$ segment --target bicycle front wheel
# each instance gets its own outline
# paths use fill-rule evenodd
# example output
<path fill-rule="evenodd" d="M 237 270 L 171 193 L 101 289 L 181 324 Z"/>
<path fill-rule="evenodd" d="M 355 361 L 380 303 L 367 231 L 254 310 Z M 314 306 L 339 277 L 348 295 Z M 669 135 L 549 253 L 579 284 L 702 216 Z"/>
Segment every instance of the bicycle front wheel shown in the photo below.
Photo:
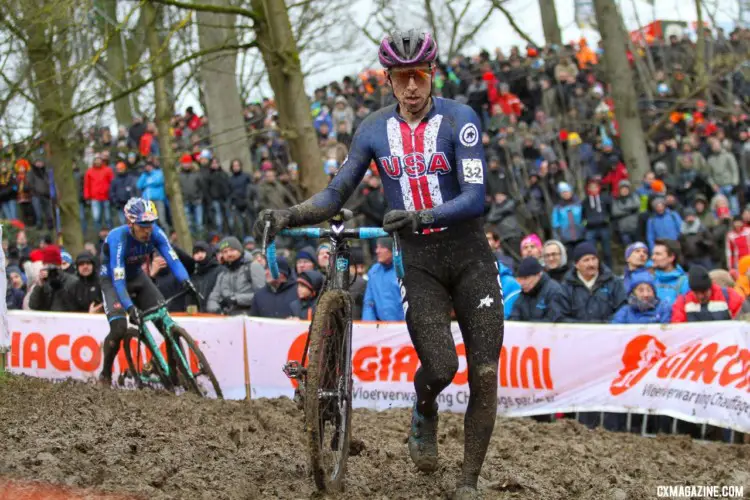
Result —
<path fill-rule="evenodd" d="M 145 387 L 162 388 L 174 393 L 174 387 L 169 377 L 166 376 L 151 347 L 148 343 L 141 340 L 139 330 L 133 327 L 127 329 L 127 333 L 123 340 L 123 347 L 128 366 L 128 371 L 125 375 L 125 378 L 131 378 L 138 389 Z"/>
<path fill-rule="evenodd" d="M 310 452 L 311 467 L 316 484 L 319 490 L 337 491 L 342 488 L 348 458 L 351 429 L 352 387 L 351 342 L 351 299 L 347 292 L 340 290 L 332 290 L 326 292 L 320 297 L 310 331 L 307 371 L 305 389 L 305 420 Z"/>
<path fill-rule="evenodd" d="M 208 395 L 215 395 L 218 399 L 223 399 L 223 394 L 217 379 L 205 356 L 193 338 L 182 327 L 174 326 L 171 332 L 182 353 L 187 364 L 183 364 L 179 359 L 175 360 L 177 365 L 177 369 L 180 374 L 181 382 L 186 389 L 202 397 Z M 187 352 L 191 353 L 186 355 Z"/>

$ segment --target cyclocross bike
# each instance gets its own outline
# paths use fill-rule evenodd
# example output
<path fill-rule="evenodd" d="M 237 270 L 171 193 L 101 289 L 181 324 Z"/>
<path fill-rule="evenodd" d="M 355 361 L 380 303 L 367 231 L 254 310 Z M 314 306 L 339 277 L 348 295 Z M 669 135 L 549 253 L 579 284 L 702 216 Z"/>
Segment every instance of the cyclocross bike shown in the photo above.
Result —
<path fill-rule="evenodd" d="M 169 303 L 186 295 L 187 291 L 182 291 L 169 298 L 165 302 L 143 312 L 143 317 L 140 327 L 130 327 L 123 341 L 123 346 L 129 369 L 119 377 L 119 385 L 127 385 L 127 380 L 131 378 L 137 388 L 160 386 L 171 392 L 175 392 L 179 386 L 202 397 L 208 395 L 211 388 L 217 398 L 224 398 L 220 386 L 206 358 L 193 338 L 171 318 L 167 310 Z M 168 361 L 163 356 L 158 344 L 149 330 L 146 322 L 152 322 L 164 337 Z M 191 352 L 196 366 L 191 366 L 191 356 L 185 353 Z M 145 362 L 141 353 L 142 347 L 145 352 Z"/>
<path fill-rule="evenodd" d="M 332 245 L 326 283 L 318 299 L 301 360 L 288 362 L 282 370 L 288 377 L 298 382 L 295 398 L 304 413 L 312 473 L 318 490 L 336 491 L 341 489 L 346 470 L 351 434 L 352 388 L 352 301 L 348 290 L 351 283 L 349 272 L 350 247 L 347 240 L 389 237 L 388 233 L 379 228 L 346 229 L 343 224 L 354 216 L 350 210 L 343 210 L 330 221 L 330 229 L 308 227 L 280 230 L 279 235 L 295 238 L 327 238 Z M 270 222 L 266 220 L 263 241 L 263 250 L 271 276 L 276 279 L 279 275 L 275 243 L 267 241 Z M 403 266 L 397 237 L 394 241 L 394 263 L 399 277 L 403 277 Z"/>

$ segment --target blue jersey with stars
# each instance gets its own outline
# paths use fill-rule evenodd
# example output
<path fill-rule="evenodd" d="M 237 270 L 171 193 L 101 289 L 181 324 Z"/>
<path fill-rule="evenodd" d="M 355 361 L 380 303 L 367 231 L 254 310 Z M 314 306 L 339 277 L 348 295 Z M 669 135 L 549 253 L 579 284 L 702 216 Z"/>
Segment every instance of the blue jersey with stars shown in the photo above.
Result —
<path fill-rule="evenodd" d="M 479 119 L 470 107 L 455 101 L 433 97 L 433 105 L 423 120 L 413 127 L 398 115 L 396 105 L 388 106 L 368 116 L 358 128 L 352 142 L 349 154 L 338 173 L 326 189 L 312 197 L 309 202 L 320 208 L 342 207 L 361 181 L 373 159 L 377 162 L 386 198 L 391 209 L 416 210 L 431 210 L 435 219 L 432 228 L 439 229 L 482 216 L 484 208 L 486 166 Z"/>
<path fill-rule="evenodd" d="M 160 227 L 155 225 L 150 240 L 144 243 L 138 241 L 132 235 L 130 229 L 126 224 L 111 231 L 108 235 L 103 246 L 100 276 L 109 278 L 113 284 L 123 308 L 127 310 L 133 304 L 127 291 L 127 281 L 143 272 L 141 266 L 151 255 L 155 248 L 165 260 L 168 266 L 179 282 L 183 282 L 189 279 L 188 273 L 180 261 L 175 251 L 171 246 L 166 235 Z"/>

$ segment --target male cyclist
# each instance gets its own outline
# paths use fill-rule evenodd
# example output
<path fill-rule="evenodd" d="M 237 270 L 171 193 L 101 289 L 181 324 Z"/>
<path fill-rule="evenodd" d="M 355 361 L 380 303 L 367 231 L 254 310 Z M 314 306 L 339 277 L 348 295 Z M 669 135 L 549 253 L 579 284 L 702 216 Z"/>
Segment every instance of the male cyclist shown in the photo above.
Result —
<path fill-rule="evenodd" d="M 102 262 L 100 272 L 100 279 L 104 309 L 110 324 L 110 331 L 103 345 L 104 356 L 100 380 L 104 385 L 111 385 L 111 380 L 113 364 L 127 330 L 127 318 L 135 327 L 141 324 L 141 310 L 152 308 L 165 300 L 162 294 L 141 267 L 156 249 L 166 261 L 170 269 L 186 290 L 194 296 L 199 304 L 199 295 L 163 230 L 156 223 L 158 216 L 155 204 L 151 201 L 140 198 L 131 198 L 123 208 L 127 224 L 114 229 L 108 234 L 102 249 Z"/>
<path fill-rule="evenodd" d="M 479 118 L 471 108 L 453 101 L 431 96 L 432 80 L 438 49 L 431 34 L 412 31 L 396 32 L 382 40 L 379 51 L 380 62 L 388 71 L 388 78 L 398 104 L 386 107 L 367 117 L 357 130 L 348 157 L 327 188 L 306 201 L 289 209 L 264 211 L 256 224 L 256 234 L 261 234 L 265 218 L 270 218 L 272 235 L 281 228 L 321 223 L 336 214 L 358 186 L 373 159 L 377 162 L 390 210 L 384 218 L 383 229 L 401 234 L 405 275 L 400 283 L 403 308 L 410 336 L 422 364 L 415 377 L 416 400 L 408 444 L 411 458 L 421 471 L 435 471 L 438 462 L 437 439 L 438 409 L 436 398 L 451 382 L 459 366 L 450 326 L 451 309 L 455 310 L 466 349 L 470 395 L 465 421 L 465 452 L 456 498 L 475 498 L 477 482 L 496 419 L 498 362 L 504 331 L 502 294 L 496 261 L 486 242 L 481 220 L 484 206 L 486 167 L 482 144 Z"/>

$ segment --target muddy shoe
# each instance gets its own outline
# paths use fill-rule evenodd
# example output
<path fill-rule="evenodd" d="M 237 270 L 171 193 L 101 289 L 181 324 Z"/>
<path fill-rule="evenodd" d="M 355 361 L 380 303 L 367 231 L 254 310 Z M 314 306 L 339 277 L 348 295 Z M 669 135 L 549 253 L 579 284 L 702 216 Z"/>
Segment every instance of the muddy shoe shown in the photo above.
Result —
<path fill-rule="evenodd" d="M 438 416 L 436 413 L 434 417 L 425 417 L 419 414 L 415 406 L 413 410 L 412 418 L 411 431 L 408 440 L 408 445 L 411 458 L 414 463 L 420 471 L 428 473 L 437 469 L 438 461 L 438 449 L 437 438 Z"/>
<path fill-rule="evenodd" d="M 100 374 L 98 378 L 98 384 L 104 387 L 111 387 L 112 385 L 112 378 L 107 376 L 103 374 Z"/>
<path fill-rule="evenodd" d="M 480 500 L 483 498 L 478 489 L 467 485 L 458 487 L 453 496 L 453 500 Z"/>

